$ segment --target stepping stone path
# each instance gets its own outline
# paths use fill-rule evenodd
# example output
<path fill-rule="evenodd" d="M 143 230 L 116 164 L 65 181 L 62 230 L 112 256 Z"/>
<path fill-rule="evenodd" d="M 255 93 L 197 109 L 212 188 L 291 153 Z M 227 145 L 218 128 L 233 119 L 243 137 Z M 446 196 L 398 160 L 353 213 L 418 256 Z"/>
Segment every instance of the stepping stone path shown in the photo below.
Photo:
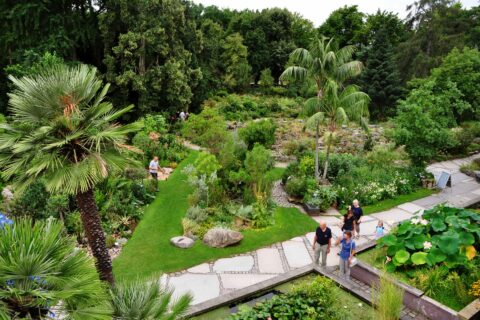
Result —
<path fill-rule="evenodd" d="M 173 288 L 175 296 L 188 292 L 194 295 L 193 304 L 197 304 L 269 279 L 294 269 L 300 268 L 313 262 L 313 254 L 312 245 L 314 234 L 313 229 L 311 233 L 247 253 L 202 264 L 180 272 L 164 275 L 163 283 Z M 446 203 L 459 207 L 464 207 L 480 200 L 480 185 L 473 179 L 459 172 L 459 165 L 471 161 L 474 157 L 466 158 L 433 164 L 426 169 L 438 176 L 442 171 L 447 170 L 452 173 L 452 188 L 416 201 L 405 203 L 387 211 L 372 214 L 363 218 L 361 229 L 360 238 L 355 240 L 358 246 L 373 241 L 375 228 L 379 220 L 383 221 L 387 233 L 399 222 L 410 219 L 417 213 L 441 203 Z M 341 223 L 340 216 L 332 215 L 313 217 L 316 221 L 326 221 L 332 232 L 334 237 L 339 237 L 342 233 L 340 229 Z M 278 205 L 288 207 L 299 207 L 284 201 L 286 195 L 278 181 L 273 188 L 273 197 Z M 333 246 L 327 261 L 327 266 L 338 266 L 338 247 Z M 403 319 L 413 319 L 416 315 L 404 310 Z"/>

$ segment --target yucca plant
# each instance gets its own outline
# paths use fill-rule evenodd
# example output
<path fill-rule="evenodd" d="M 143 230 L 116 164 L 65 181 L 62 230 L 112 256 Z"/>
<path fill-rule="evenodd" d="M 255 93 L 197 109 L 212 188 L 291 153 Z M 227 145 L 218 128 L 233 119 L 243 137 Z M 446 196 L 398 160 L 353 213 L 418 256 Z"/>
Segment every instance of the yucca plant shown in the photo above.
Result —
<path fill-rule="evenodd" d="M 70 319 L 111 319 L 111 309 L 106 288 L 101 282 L 95 269 L 94 262 L 83 250 L 76 250 L 74 240 L 62 234 L 63 230 L 62 224 L 52 219 L 34 223 L 28 218 L 10 225 L 5 225 L 0 231 L 0 319 L 43 319 L 52 316 L 51 312 L 55 312 L 63 318 Z"/>
<path fill-rule="evenodd" d="M 333 82 L 340 86 L 346 81 L 360 74 L 363 67 L 361 62 L 352 59 L 355 50 L 355 46 L 348 46 L 338 49 L 333 38 L 327 38 L 322 36 L 314 38 L 309 48 L 298 48 L 293 51 L 290 56 L 291 66 L 287 67 L 280 77 L 281 80 L 294 80 L 302 82 L 309 81 L 315 83 L 317 93 L 316 97 L 308 99 L 305 104 L 304 113 L 309 119 L 315 128 L 316 141 L 315 148 L 315 177 L 319 179 L 319 150 L 318 146 L 319 134 L 319 127 L 326 117 L 330 116 L 322 106 L 327 106 L 331 107 L 333 104 L 322 101 L 326 96 L 327 86 L 331 87 Z M 333 137 L 334 132 L 328 131 L 325 137 L 327 144 L 327 155 L 324 168 L 323 179 L 326 179 L 328 167 L 328 155 Z M 367 114 L 361 113 L 362 118 Z"/>
<path fill-rule="evenodd" d="M 140 130 L 141 122 L 121 126 L 116 120 L 134 107 L 133 105 L 115 112 L 111 103 L 104 101 L 109 85 L 103 86 L 101 81 L 96 75 L 96 70 L 85 65 L 72 67 L 58 65 L 38 75 L 20 78 L 9 77 L 15 88 L 9 95 L 9 110 L 13 121 L 1 124 L 0 137 L 0 165 L 4 179 L 13 181 L 18 194 L 33 182 L 41 178 L 49 192 L 74 195 L 81 213 L 81 218 L 89 244 L 96 259 L 96 265 L 101 279 L 113 283 L 112 266 L 94 196 L 95 185 L 106 178 L 112 171 L 122 169 L 134 163 L 125 152 L 133 148 L 127 145 L 127 134 Z"/>
<path fill-rule="evenodd" d="M 172 290 L 164 288 L 161 283 L 160 277 L 153 278 L 145 280 L 121 281 L 117 281 L 116 285 L 111 288 L 110 292 L 113 309 L 113 318 L 117 320 L 172 320 L 182 318 L 187 310 L 192 300 L 191 295 L 182 295 L 175 302 L 172 298 Z"/>

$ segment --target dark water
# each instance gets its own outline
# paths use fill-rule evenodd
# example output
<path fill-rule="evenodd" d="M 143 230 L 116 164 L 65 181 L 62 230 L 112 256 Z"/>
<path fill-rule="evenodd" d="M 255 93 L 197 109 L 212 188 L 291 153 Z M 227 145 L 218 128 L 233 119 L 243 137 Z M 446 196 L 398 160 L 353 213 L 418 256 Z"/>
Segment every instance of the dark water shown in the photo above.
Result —
<path fill-rule="evenodd" d="M 282 294 L 282 292 L 274 289 L 266 293 L 262 293 L 261 295 L 250 297 L 248 297 L 233 304 L 229 305 L 230 313 L 235 313 L 238 311 L 238 307 L 241 305 L 247 305 L 251 307 L 252 307 L 258 302 L 268 300 L 275 296 L 276 295 Z"/>

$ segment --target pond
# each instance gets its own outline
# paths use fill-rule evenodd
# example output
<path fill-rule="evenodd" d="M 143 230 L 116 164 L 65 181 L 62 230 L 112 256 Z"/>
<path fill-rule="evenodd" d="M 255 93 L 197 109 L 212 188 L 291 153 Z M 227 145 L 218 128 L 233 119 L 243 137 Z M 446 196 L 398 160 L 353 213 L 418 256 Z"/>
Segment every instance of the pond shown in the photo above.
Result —
<path fill-rule="evenodd" d="M 237 303 L 222 307 L 219 308 L 193 318 L 195 320 L 207 320 L 228 319 L 229 315 L 236 312 L 241 305 L 247 305 L 252 306 L 258 302 L 264 301 L 272 298 L 273 296 L 290 292 L 295 286 L 305 282 L 312 282 L 317 277 L 322 277 L 315 274 L 311 274 L 306 276 L 296 279 L 280 285 L 266 292 L 259 293 L 255 295 L 248 297 Z M 342 307 L 347 311 L 348 315 L 347 319 L 366 320 L 370 320 L 374 319 L 374 309 L 369 305 L 353 295 L 341 289 L 335 285 L 335 289 Z"/>
<path fill-rule="evenodd" d="M 456 311 L 461 310 L 475 298 L 469 295 L 469 290 L 473 282 L 477 280 L 480 273 L 480 258 L 475 258 L 469 265 L 454 269 L 449 269 L 445 267 L 419 267 L 407 269 L 398 269 L 391 274 L 395 279 L 424 291 L 425 295 L 443 304 Z M 358 255 L 360 260 L 378 269 L 382 270 L 386 259 L 386 248 L 373 248 Z"/>

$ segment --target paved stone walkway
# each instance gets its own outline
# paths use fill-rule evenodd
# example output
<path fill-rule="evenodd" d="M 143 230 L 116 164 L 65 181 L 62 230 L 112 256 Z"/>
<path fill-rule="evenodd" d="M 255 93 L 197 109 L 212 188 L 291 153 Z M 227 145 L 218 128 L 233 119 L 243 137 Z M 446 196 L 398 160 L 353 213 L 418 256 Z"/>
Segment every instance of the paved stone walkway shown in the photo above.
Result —
<path fill-rule="evenodd" d="M 313 252 L 311 248 L 314 235 L 314 231 L 305 235 L 240 255 L 201 264 L 192 268 L 163 276 L 162 283 L 174 288 L 174 296 L 189 292 L 194 296 L 193 304 L 197 304 L 233 291 L 248 287 L 294 269 L 303 267 L 313 262 Z M 459 207 L 464 207 L 480 200 L 480 185 L 472 179 L 458 171 L 460 165 L 471 160 L 471 158 L 436 163 L 428 167 L 429 171 L 437 175 L 446 170 L 452 173 L 453 181 L 453 186 L 437 194 L 409 203 L 405 203 L 387 211 L 377 213 L 364 217 L 361 226 L 360 238 L 355 241 L 358 246 L 373 240 L 375 228 L 379 220 L 383 220 L 387 232 L 396 224 L 404 220 L 411 219 L 415 213 L 420 212 L 441 203 L 446 203 Z M 332 230 L 334 237 L 339 237 L 342 233 L 340 229 L 341 222 L 340 217 L 332 215 L 313 217 L 317 221 L 324 220 Z M 327 261 L 327 266 L 338 266 L 338 247 L 333 247 Z"/>

